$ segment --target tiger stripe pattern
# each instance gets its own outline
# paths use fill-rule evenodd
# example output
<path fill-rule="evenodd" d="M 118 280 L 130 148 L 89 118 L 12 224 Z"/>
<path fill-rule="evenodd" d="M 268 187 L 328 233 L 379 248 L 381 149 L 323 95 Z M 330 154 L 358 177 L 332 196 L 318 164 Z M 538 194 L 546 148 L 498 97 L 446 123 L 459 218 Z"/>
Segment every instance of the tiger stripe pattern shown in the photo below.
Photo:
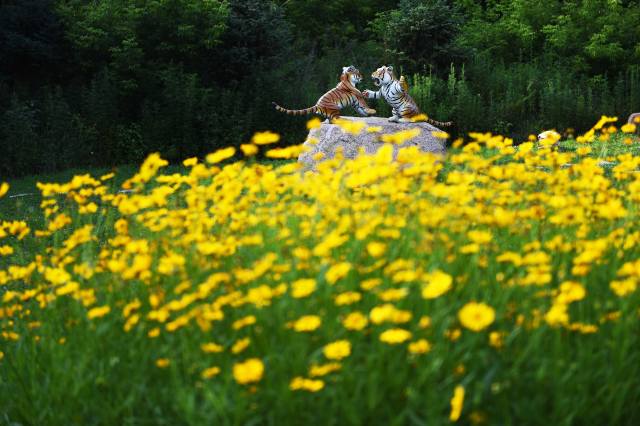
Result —
<path fill-rule="evenodd" d="M 331 121 L 340 117 L 340 111 L 347 106 L 353 107 L 357 113 L 363 116 L 373 115 L 377 112 L 373 109 L 369 108 L 363 95 L 355 86 L 362 81 L 362 75 L 358 69 L 352 65 L 343 68 L 338 85 L 321 96 L 314 106 L 305 109 L 293 110 L 284 108 L 274 102 L 272 103 L 276 110 L 291 115 L 299 115 L 318 114 Z"/>
<path fill-rule="evenodd" d="M 416 103 L 409 94 L 407 84 L 403 77 L 399 80 L 395 78 L 393 71 L 393 67 L 384 65 L 372 73 L 372 77 L 375 85 L 380 87 L 380 91 L 372 91 L 366 90 L 362 92 L 365 98 L 370 99 L 378 99 L 382 97 L 392 108 L 393 114 L 388 120 L 392 122 L 414 122 L 413 118 L 421 115 L 420 110 Z M 453 122 L 441 122 L 427 118 L 426 121 L 431 124 L 436 126 L 445 127 L 451 126 Z"/>

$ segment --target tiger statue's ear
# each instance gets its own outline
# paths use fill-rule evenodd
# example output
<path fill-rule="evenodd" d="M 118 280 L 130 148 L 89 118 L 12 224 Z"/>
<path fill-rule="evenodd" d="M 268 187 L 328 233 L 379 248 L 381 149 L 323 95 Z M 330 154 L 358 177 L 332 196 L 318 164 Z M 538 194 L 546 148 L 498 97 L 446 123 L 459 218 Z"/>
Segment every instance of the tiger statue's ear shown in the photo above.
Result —
<path fill-rule="evenodd" d="M 393 66 L 389 66 L 387 67 L 388 71 L 393 71 Z"/>

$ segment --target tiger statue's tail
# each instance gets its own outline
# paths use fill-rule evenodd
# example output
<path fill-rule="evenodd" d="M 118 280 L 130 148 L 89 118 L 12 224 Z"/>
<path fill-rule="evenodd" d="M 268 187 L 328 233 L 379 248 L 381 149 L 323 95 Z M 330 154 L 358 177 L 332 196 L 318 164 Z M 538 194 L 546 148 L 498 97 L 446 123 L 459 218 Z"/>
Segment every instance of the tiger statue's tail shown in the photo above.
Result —
<path fill-rule="evenodd" d="M 272 104 L 275 108 L 278 111 L 283 112 L 289 115 L 306 115 L 319 112 L 318 109 L 317 105 L 314 106 L 309 108 L 297 110 L 292 110 L 284 108 L 280 106 L 274 102 L 272 102 Z"/>
<path fill-rule="evenodd" d="M 453 123 L 452 121 L 444 122 L 439 121 L 431 119 L 432 118 L 427 118 L 427 122 L 435 126 L 442 127 L 449 127 L 453 125 Z"/>

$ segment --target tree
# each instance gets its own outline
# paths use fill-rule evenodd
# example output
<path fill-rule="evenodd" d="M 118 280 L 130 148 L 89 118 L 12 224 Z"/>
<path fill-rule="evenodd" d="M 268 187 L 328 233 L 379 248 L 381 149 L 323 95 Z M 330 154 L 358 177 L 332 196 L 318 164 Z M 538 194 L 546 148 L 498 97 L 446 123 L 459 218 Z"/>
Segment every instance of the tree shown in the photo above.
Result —
<path fill-rule="evenodd" d="M 429 66 L 433 66 L 436 71 L 446 72 L 451 62 L 461 58 L 461 53 L 456 47 L 454 42 L 460 31 L 463 21 L 463 17 L 457 5 L 445 0 L 401 0 L 398 9 L 381 13 L 371 22 L 370 29 L 373 33 L 384 45 L 388 59 L 399 61 L 408 66 L 410 71 L 420 71 Z"/>
<path fill-rule="evenodd" d="M 180 63 L 190 70 L 198 67 L 218 43 L 223 32 L 228 14 L 227 2 L 223 0 L 101 0 L 97 1 L 79 0 L 58 0 L 57 9 L 67 28 L 67 37 L 77 49 L 79 61 L 85 70 L 92 74 L 107 66 L 113 72 L 123 88 L 132 90 L 158 66 L 171 63 Z"/>
<path fill-rule="evenodd" d="M 369 35 L 366 30 L 368 24 L 377 14 L 394 8 L 398 0 L 280 0 L 281 4 L 286 11 L 287 18 L 293 25 L 298 36 L 297 40 L 301 39 L 314 44 L 321 51 L 354 41 L 364 41 L 368 39 Z"/>
<path fill-rule="evenodd" d="M 203 76 L 221 85 L 226 86 L 237 83 L 250 76 L 264 76 L 273 72 L 274 68 L 281 68 L 292 60 L 292 45 L 293 39 L 290 25 L 285 19 L 284 10 L 272 1 L 258 0 L 230 0 L 229 5 L 229 14 L 226 24 L 226 29 L 221 36 L 221 43 L 215 48 L 212 56 L 213 62 L 210 70 L 203 72 Z"/>
<path fill-rule="evenodd" d="M 54 12 L 52 0 L 13 0 L 0 2 L 0 82 L 3 78 L 13 85 L 17 83 L 40 84 L 49 81 L 62 79 L 61 72 L 66 65 L 65 60 L 68 55 L 68 46 L 65 42 L 62 23 Z"/>

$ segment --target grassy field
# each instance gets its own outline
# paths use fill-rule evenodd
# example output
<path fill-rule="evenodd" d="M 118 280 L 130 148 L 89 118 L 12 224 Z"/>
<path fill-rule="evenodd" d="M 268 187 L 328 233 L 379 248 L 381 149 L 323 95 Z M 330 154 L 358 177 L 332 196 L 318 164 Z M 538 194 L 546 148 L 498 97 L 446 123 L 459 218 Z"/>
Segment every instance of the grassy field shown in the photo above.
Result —
<path fill-rule="evenodd" d="M 118 177 L 101 170 L 84 177 L 61 176 L 62 185 L 39 185 L 42 195 L 35 204 L 7 196 L 32 190 L 37 177 L 14 182 L 0 204 L 0 421 L 9 424 L 393 424 L 438 425 L 450 423 L 524 425 L 638 424 L 640 420 L 640 302 L 637 287 L 640 271 L 639 230 L 640 158 L 637 139 L 614 131 L 604 117 L 587 136 L 560 143 L 557 150 L 525 142 L 516 148 L 501 136 L 475 134 L 464 146 L 452 148 L 444 163 L 406 149 L 394 163 L 386 146 L 375 156 L 324 162 L 317 174 L 302 175 L 296 163 L 223 162 L 236 153 L 230 148 L 168 170 L 164 159 L 151 155 L 136 173 L 125 168 Z M 273 133 L 262 133 L 242 149 L 249 154 L 278 139 Z M 294 157 L 296 149 L 271 154 Z"/>

